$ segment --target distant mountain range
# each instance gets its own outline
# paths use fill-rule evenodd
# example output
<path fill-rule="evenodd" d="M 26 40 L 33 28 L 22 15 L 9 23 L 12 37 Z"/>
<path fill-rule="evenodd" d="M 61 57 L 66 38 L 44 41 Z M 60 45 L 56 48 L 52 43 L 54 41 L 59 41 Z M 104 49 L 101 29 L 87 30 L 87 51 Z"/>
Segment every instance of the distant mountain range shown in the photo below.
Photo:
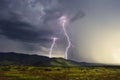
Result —
<path fill-rule="evenodd" d="M 70 60 L 68 60 L 61 58 L 49 58 L 44 56 L 34 55 L 23 54 L 19 53 L 10 52 L 6 53 L 0 53 L 0 65 L 23 65 L 38 66 L 93 66 L 94 65 L 95 66 L 99 64 L 88 63 L 84 62 L 79 62 L 81 63 Z"/>

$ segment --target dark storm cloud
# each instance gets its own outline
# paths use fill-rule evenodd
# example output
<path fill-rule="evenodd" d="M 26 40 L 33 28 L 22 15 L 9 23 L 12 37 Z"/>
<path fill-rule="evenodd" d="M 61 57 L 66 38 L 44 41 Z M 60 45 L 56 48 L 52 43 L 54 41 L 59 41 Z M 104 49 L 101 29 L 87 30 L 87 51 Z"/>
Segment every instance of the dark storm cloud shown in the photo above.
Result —
<path fill-rule="evenodd" d="M 73 16 L 70 21 L 73 22 L 82 18 L 85 16 L 85 13 L 80 10 L 80 11 L 76 13 L 77 14 Z"/>
<path fill-rule="evenodd" d="M 1 9 L 0 14 L 0 31 L 1 35 L 3 35 L 9 38 L 10 39 L 17 40 L 25 42 L 36 42 L 49 41 L 48 37 L 49 37 L 56 34 L 53 33 L 57 30 L 57 27 L 52 27 L 55 29 L 53 30 L 49 30 L 49 27 L 52 26 L 58 26 L 56 25 L 49 25 L 48 22 L 52 20 L 56 20 L 61 17 L 64 13 L 67 14 L 66 11 L 70 11 L 68 12 L 73 13 L 72 15 L 71 22 L 72 21 L 74 21 L 81 17 L 83 14 L 82 15 L 80 11 L 76 12 L 78 11 L 73 12 L 76 7 L 72 6 L 73 0 L 68 1 L 64 0 L 22 0 L 18 1 L 14 0 L 1 0 L 0 3 L 1 4 L 0 7 Z M 39 26 L 40 27 L 42 27 L 38 30 L 34 30 L 34 25 L 31 24 L 33 23 L 27 23 L 28 21 L 29 20 L 34 23 L 36 19 L 40 16 L 41 16 L 40 20 L 44 21 L 42 22 L 40 22 Z M 79 0 L 78 0 L 74 2 L 77 3 L 79 3 Z M 25 18 L 27 19 L 25 21 L 21 21 Z M 40 11 L 40 14 L 37 12 L 34 11 Z M 32 18 L 31 14 L 37 16 L 33 16 Z M 43 8 L 43 10 L 40 10 L 40 8 Z M 71 12 L 69 8 L 73 9 L 71 10 Z M 38 23 L 39 23 L 39 21 L 37 21 Z M 71 17 L 71 16 L 67 16 L 70 17 Z M 69 5 L 68 3 L 69 1 Z M 78 4 L 77 5 L 78 7 Z M 39 14 L 36 14 L 37 13 Z"/>
<path fill-rule="evenodd" d="M 73 0 L 68 0 L 70 1 L 64 0 L 18 0 L 20 1 L 12 0 L 0 0 L 0 9 L 1 7 L 0 16 L 0 32 L 2 32 L 1 34 L 8 37 L 9 38 L 14 40 L 18 40 L 28 42 L 35 42 L 44 41 L 48 40 L 46 38 L 51 36 L 54 35 L 54 30 L 55 32 L 57 28 L 56 27 L 52 27 L 55 29 L 53 30 L 49 30 L 48 27 L 50 26 L 58 26 L 56 25 L 48 25 L 48 22 L 52 20 L 56 20 L 61 17 L 64 13 L 67 14 L 66 12 L 68 11 L 68 12 L 72 13 L 72 16 L 71 21 L 79 20 L 77 19 L 82 17 L 81 16 L 84 14 L 81 14 L 81 11 L 76 12 L 78 11 L 73 12 L 76 7 L 72 6 L 73 2 Z M 43 27 L 38 30 L 40 31 L 32 30 L 34 29 L 30 30 L 35 26 L 31 24 L 35 22 L 41 23 L 39 25 L 39 27 Z M 78 4 L 75 6 L 79 6 L 79 0 L 77 0 L 74 2 Z M 41 16 L 40 20 L 44 22 L 39 22 L 37 18 L 39 18 Z M 21 21 L 25 18 L 27 19 L 25 21 Z M 32 23 L 27 23 L 28 21 L 28 20 Z M 39 8 L 43 8 L 43 10 L 39 10 L 41 9 Z M 34 11 L 39 11 L 37 12 Z M 40 13 L 39 13 L 38 12 L 40 11 Z M 71 16 L 67 16 L 70 17 L 71 17 Z M 68 3 L 69 1 L 69 5 Z M 71 11 L 70 9 L 71 7 Z M 34 15 L 36 16 L 33 16 Z M 31 29 L 28 29 L 29 28 Z"/>
<path fill-rule="evenodd" d="M 40 30 L 38 31 L 34 30 L 33 26 L 24 22 L 16 21 L 5 20 L 1 20 L 0 23 L 1 36 L 2 35 L 3 35 L 9 38 L 10 39 L 11 39 L 27 42 L 44 42 L 44 41 L 48 42 L 50 40 L 47 38 L 53 34 L 51 31 L 44 30 Z"/>
<path fill-rule="evenodd" d="M 55 9 L 51 10 L 45 10 L 46 15 L 44 17 L 44 23 L 46 23 L 51 20 L 55 20 L 56 18 L 56 20 L 61 17 L 63 13 L 62 10 L 58 9 Z"/>

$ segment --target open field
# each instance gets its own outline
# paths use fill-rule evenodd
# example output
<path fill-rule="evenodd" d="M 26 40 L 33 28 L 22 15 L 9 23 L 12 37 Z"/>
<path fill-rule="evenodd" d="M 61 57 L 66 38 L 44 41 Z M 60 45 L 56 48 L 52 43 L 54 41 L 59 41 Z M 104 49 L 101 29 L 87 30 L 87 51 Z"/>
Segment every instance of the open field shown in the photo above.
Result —
<path fill-rule="evenodd" d="M 0 66 L 0 80 L 120 80 L 120 68 L 118 67 L 67 67 L 69 68 L 63 67 L 41 67 L 25 66 Z"/>

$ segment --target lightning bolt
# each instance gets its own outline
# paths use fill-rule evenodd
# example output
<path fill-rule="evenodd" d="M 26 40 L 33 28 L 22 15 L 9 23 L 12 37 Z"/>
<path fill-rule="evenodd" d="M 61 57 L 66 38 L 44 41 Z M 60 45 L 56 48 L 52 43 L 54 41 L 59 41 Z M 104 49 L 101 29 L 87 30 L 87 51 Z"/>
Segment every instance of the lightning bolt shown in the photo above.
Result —
<path fill-rule="evenodd" d="M 62 28 L 64 32 L 64 34 L 66 37 L 68 42 L 68 46 L 66 48 L 65 55 L 65 59 L 68 59 L 68 51 L 71 46 L 71 43 L 70 38 L 65 27 L 65 25 L 67 22 L 67 17 L 66 16 L 62 16 L 60 19 L 60 20 L 62 24 Z"/>
<path fill-rule="evenodd" d="M 52 39 L 53 41 L 51 47 L 50 46 L 49 56 L 51 59 L 53 50 L 55 43 L 56 45 L 56 40 L 59 38 L 53 37 Z"/>

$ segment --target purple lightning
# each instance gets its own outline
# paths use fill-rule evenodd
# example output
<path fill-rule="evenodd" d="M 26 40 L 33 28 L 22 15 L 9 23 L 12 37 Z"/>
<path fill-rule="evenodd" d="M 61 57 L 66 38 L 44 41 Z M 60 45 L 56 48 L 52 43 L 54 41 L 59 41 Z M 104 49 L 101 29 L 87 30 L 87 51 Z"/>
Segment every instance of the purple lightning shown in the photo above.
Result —
<path fill-rule="evenodd" d="M 51 38 L 53 41 L 51 47 L 50 46 L 49 56 L 51 59 L 53 50 L 55 43 L 56 45 L 56 41 L 58 38 L 57 37 L 53 37 Z"/>
<path fill-rule="evenodd" d="M 68 59 L 68 51 L 71 45 L 70 37 L 69 36 L 66 30 L 65 25 L 67 22 L 67 17 L 66 16 L 62 16 L 61 18 L 60 16 L 60 22 L 61 22 L 64 33 L 64 34 L 66 37 L 68 42 L 68 46 L 66 48 L 65 55 L 65 59 Z"/>

